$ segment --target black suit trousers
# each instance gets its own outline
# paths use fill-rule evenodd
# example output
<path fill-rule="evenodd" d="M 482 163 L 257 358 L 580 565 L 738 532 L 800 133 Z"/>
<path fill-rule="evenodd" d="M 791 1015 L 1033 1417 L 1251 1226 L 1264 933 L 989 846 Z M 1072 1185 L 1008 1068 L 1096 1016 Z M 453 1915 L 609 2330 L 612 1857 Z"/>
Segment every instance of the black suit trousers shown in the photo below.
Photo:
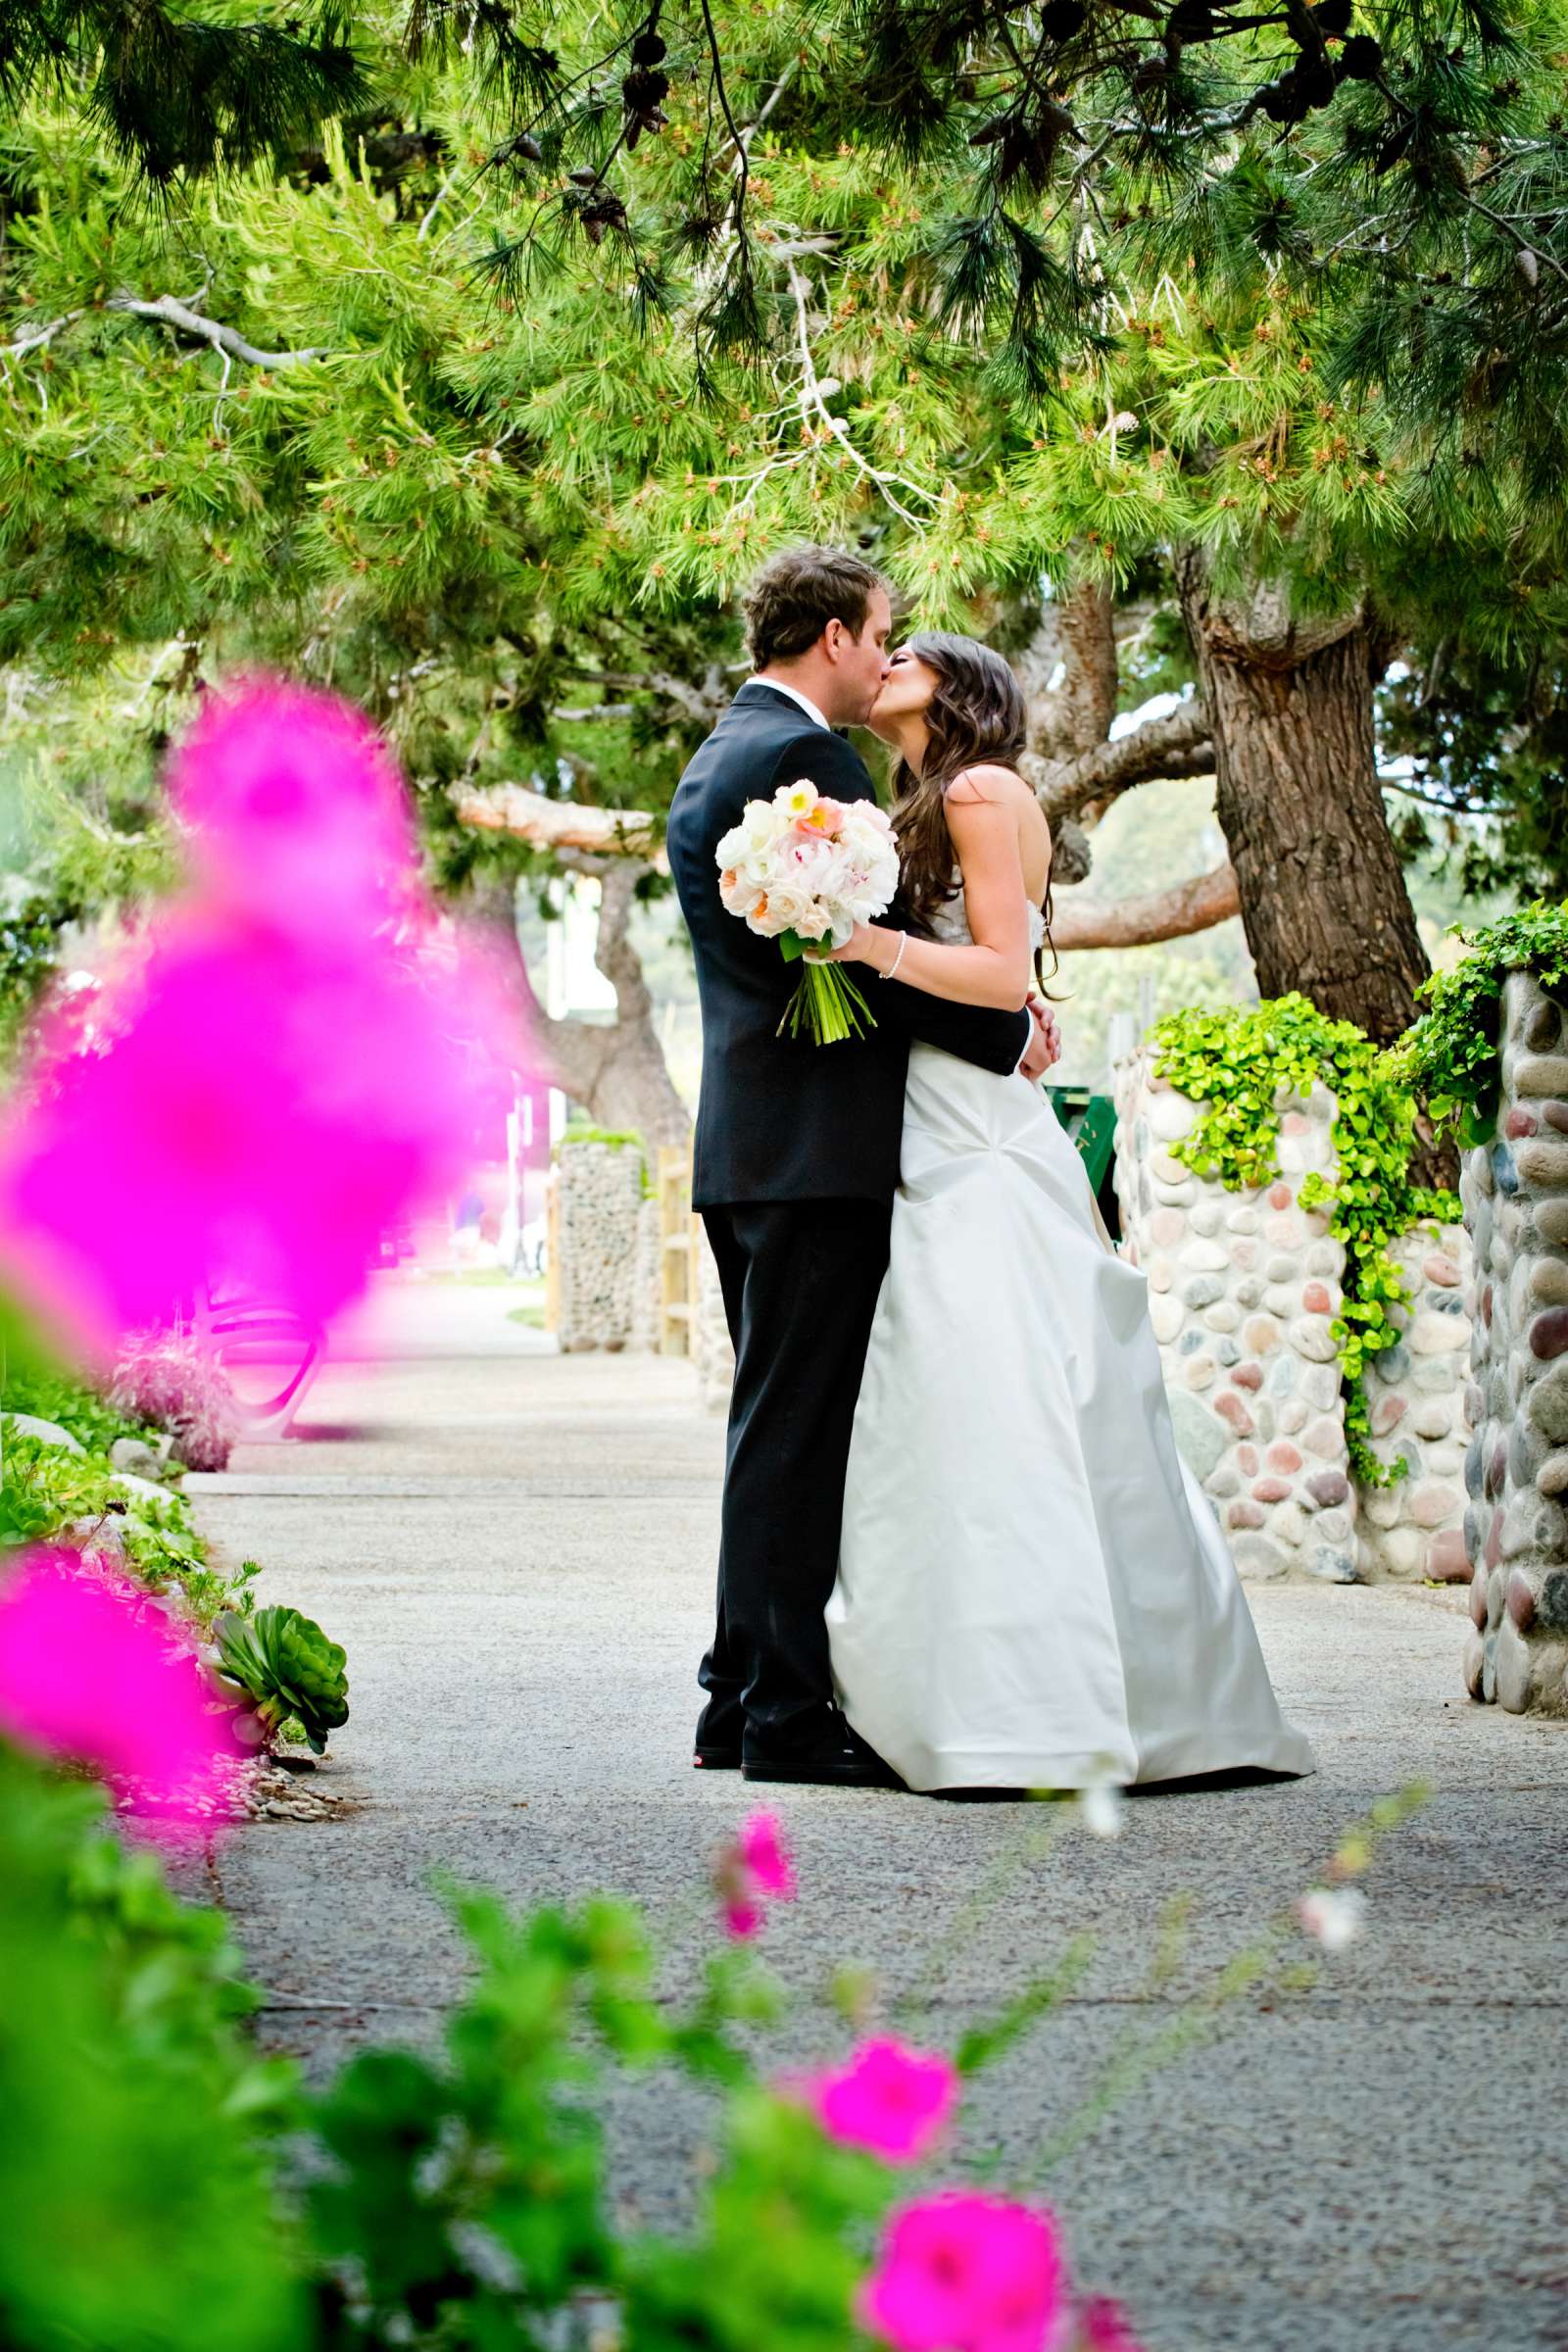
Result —
<path fill-rule="evenodd" d="M 697 1738 L 716 1747 L 758 1741 L 782 1749 L 810 1742 L 826 1725 L 832 1688 L 824 1612 L 836 1576 L 850 1438 L 874 1310 L 888 1260 L 892 1201 L 852 1199 L 768 1201 L 708 1208 L 703 1216 L 718 1268 L 737 1363 L 728 1428 L 715 1639 L 698 1677 L 709 1696 Z"/>

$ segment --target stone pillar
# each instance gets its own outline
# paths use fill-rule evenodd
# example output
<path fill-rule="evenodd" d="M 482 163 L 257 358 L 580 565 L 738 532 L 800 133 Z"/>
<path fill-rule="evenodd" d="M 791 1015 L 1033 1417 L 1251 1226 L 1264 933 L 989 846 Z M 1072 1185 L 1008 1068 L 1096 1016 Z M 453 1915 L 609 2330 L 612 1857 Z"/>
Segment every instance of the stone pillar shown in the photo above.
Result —
<path fill-rule="evenodd" d="M 1146 1270 L 1180 1448 L 1218 1510 L 1241 1575 L 1258 1581 L 1299 1571 L 1334 1582 L 1354 1582 L 1356 1497 L 1349 1479 L 1336 1346 L 1329 1329 L 1340 1308 L 1344 1254 L 1322 1212 L 1302 1210 L 1298 1198 L 1302 1177 L 1312 1169 L 1332 1180 L 1337 1166 L 1331 1140 L 1337 1102 L 1321 1085 L 1305 1100 L 1282 1092 L 1277 1178 L 1267 1187 L 1234 1192 L 1196 1175 L 1172 1155 L 1170 1147 L 1192 1130 L 1201 1107 L 1151 1073 L 1148 1048 L 1117 1065 L 1117 1188 L 1126 1256 Z"/>
<path fill-rule="evenodd" d="M 640 1201 L 636 1238 L 636 1258 L 633 1283 L 633 1316 L 627 1345 L 637 1351 L 657 1351 L 661 1344 L 662 1321 L 662 1232 L 660 1201 L 650 1195 Z"/>
<path fill-rule="evenodd" d="M 697 1373 L 704 1408 L 710 1413 L 727 1413 L 734 1373 L 734 1353 L 729 1335 L 717 1266 L 705 1233 L 701 1235 L 694 1253 L 696 1288 L 695 1311 L 690 1323 L 690 1349 Z"/>
<path fill-rule="evenodd" d="M 1568 1065 L 1562 1010 L 1527 973 L 1507 980 L 1498 1019 L 1502 1046 L 1502 1089 L 1496 1141 L 1465 1153 L 1460 1187 L 1475 1252 L 1476 1300 L 1470 1406 L 1476 1426 L 1464 1468 L 1470 1500 L 1464 1531 L 1473 1576 L 1464 1677 L 1471 1694 L 1517 1712 L 1568 1713 Z"/>
<path fill-rule="evenodd" d="M 1404 1236 L 1392 1251 L 1410 1298 L 1391 1315 L 1401 1337 L 1370 1361 L 1361 1381 L 1369 1411 L 1371 1451 L 1384 1463 L 1404 1462 L 1404 1474 L 1389 1487 L 1361 1486 L 1356 1561 L 1363 1580 L 1468 1582 L 1470 1574 L 1463 1534 L 1465 1443 L 1469 1433 L 1463 1376 L 1472 1338 L 1467 1294 L 1471 1276 L 1471 1250 L 1464 1228 L 1425 1225 Z"/>
<path fill-rule="evenodd" d="M 599 1348 L 619 1349 L 626 1345 L 634 1325 L 639 1228 L 643 1202 L 643 1162 L 639 1149 L 596 1141 L 563 1142 L 557 1155 L 558 1203 L 556 1229 L 558 1259 L 555 1292 L 558 1307 L 558 1340 L 563 1352 Z"/>

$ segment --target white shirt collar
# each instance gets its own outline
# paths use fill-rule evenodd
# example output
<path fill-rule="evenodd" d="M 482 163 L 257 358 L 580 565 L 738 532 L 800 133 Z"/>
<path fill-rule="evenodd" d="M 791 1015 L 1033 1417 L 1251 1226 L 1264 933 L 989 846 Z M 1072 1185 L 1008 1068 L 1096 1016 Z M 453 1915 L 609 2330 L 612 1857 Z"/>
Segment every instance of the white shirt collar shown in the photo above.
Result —
<path fill-rule="evenodd" d="M 800 706 L 813 722 L 827 731 L 831 731 L 829 723 L 820 710 L 812 701 L 796 687 L 776 678 L 755 676 L 745 682 L 762 685 L 786 696 Z"/>

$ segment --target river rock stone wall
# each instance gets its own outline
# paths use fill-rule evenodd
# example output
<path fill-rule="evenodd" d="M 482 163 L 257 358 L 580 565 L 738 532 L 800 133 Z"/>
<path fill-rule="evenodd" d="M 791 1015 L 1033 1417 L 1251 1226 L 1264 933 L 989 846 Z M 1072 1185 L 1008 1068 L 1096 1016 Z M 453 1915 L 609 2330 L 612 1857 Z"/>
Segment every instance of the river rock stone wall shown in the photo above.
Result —
<path fill-rule="evenodd" d="M 1185 1168 L 1170 1148 L 1193 1128 L 1201 1107 L 1152 1072 L 1147 1048 L 1117 1065 L 1117 1186 L 1125 1254 L 1148 1272 L 1153 1329 L 1161 1348 L 1179 1446 L 1217 1512 L 1242 1576 L 1255 1582 L 1298 1573 L 1333 1582 L 1355 1582 L 1357 1496 L 1349 1476 L 1336 1347 L 1329 1330 L 1341 1304 L 1344 1252 L 1322 1213 L 1299 1205 L 1300 1181 L 1312 1169 L 1333 1177 L 1335 1099 L 1319 1085 L 1307 1100 L 1282 1094 L 1277 1178 L 1266 1187 L 1233 1192 Z"/>
<path fill-rule="evenodd" d="M 1394 1346 L 1371 1359 L 1361 1381 L 1369 1411 L 1371 1452 L 1385 1464 L 1404 1463 L 1404 1473 L 1387 1487 L 1361 1486 L 1357 1558 L 1362 1579 L 1465 1583 L 1470 1577 L 1463 1528 L 1465 1507 L 1464 1465 L 1469 1427 L 1465 1390 L 1471 1341 L 1470 1297 L 1472 1254 L 1463 1226 L 1414 1228 L 1393 1250 L 1410 1299 L 1390 1316 L 1401 1335 Z"/>
<path fill-rule="evenodd" d="M 1475 1254 L 1476 1300 L 1470 1403 L 1475 1425 L 1464 1471 L 1470 1500 L 1463 1527 L 1473 1577 L 1463 1677 L 1472 1695 L 1516 1712 L 1568 1713 L 1568 1056 L 1563 1010 L 1526 974 L 1514 974 L 1506 983 L 1501 1009 L 1502 1092 L 1497 1140 L 1465 1153 L 1460 1186 Z"/>
<path fill-rule="evenodd" d="M 704 1233 L 695 1251 L 696 1269 L 696 1310 L 691 1323 L 691 1350 L 705 1409 L 711 1414 L 727 1413 L 734 1374 L 734 1352 L 729 1334 L 717 1265 Z"/>
<path fill-rule="evenodd" d="M 652 1195 L 641 1200 L 636 1240 L 636 1260 L 633 1283 L 633 1317 L 627 1345 L 636 1351 L 658 1351 L 662 1333 L 662 1230 L 660 1203 Z"/>
<path fill-rule="evenodd" d="M 553 1177 L 557 1190 L 555 1225 L 557 1338 L 563 1352 L 626 1347 L 638 1318 L 639 1236 L 643 1221 L 643 1161 L 637 1148 L 584 1140 L 560 1145 Z"/>

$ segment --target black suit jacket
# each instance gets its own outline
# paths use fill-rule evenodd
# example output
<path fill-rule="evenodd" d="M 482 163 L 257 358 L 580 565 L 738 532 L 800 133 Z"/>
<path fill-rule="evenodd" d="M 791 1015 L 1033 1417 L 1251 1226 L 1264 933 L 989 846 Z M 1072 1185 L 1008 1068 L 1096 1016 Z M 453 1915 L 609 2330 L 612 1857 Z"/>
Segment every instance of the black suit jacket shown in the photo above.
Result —
<path fill-rule="evenodd" d="M 695 952 L 704 1037 L 704 1064 L 695 1148 L 693 1201 L 698 1208 L 745 1202 L 842 1198 L 889 1199 L 898 1183 L 908 1043 L 916 1037 L 999 1074 L 1015 1069 L 1029 1039 L 1027 1014 L 953 1004 L 856 968 L 878 1024 L 867 1037 L 823 1046 L 776 1034 L 802 967 L 786 963 L 775 940 L 760 937 L 721 906 L 715 847 L 752 800 L 769 798 L 779 784 L 808 777 L 821 792 L 845 802 L 875 798 L 868 770 L 847 740 L 815 724 L 797 704 L 762 681 L 749 680 L 685 770 L 674 797 L 666 834 L 670 866 Z"/>

